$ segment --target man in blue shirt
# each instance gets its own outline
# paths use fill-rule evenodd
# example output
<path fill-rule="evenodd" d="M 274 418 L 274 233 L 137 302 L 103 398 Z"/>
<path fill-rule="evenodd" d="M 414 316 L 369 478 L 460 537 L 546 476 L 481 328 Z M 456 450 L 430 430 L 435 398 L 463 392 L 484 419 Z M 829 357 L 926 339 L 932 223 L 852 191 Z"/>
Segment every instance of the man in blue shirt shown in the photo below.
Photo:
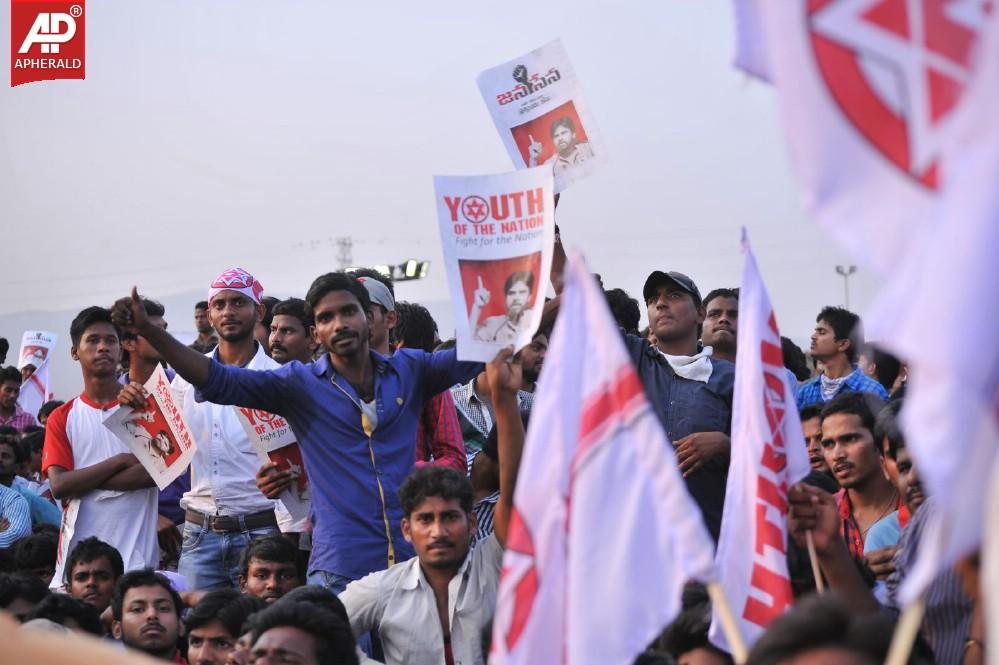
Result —
<path fill-rule="evenodd" d="M 314 317 L 314 336 L 328 353 L 308 366 L 294 360 L 274 370 L 256 371 L 223 365 L 182 345 L 164 331 L 150 324 L 143 309 L 127 298 L 118 301 L 114 307 L 115 321 L 145 337 L 183 377 L 198 388 L 198 399 L 264 410 L 284 416 L 297 434 L 311 483 L 315 523 L 309 581 L 341 592 L 348 582 L 413 556 L 413 549 L 401 536 L 400 523 L 404 513 L 396 491 L 414 466 L 417 422 L 425 400 L 459 382 L 468 381 L 482 369 L 483 364 L 458 362 L 454 349 L 435 353 L 404 349 L 387 358 L 368 349 L 372 306 L 366 289 L 357 280 L 342 273 L 330 273 L 316 278 L 305 297 Z M 142 398 L 130 388 L 121 398 L 126 404 Z M 278 477 L 278 485 L 291 478 Z"/>
<path fill-rule="evenodd" d="M 815 329 L 811 337 L 810 354 L 815 361 L 821 361 L 824 366 L 823 373 L 800 386 L 796 400 L 799 411 L 808 405 L 829 402 L 842 392 L 867 392 L 875 394 L 883 400 L 888 400 L 888 393 L 881 384 L 867 376 L 855 365 L 858 353 L 864 342 L 860 317 L 844 308 L 826 306 L 817 316 Z"/>
<path fill-rule="evenodd" d="M 657 348 L 653 348 L 644 337 L 625 335 L 625 342 L 651 403 L 659 416 L 669 439 L 675 447 L 678 461 L 689 491 L 699 507 L 708 530 L 717 542 L 724 502 L 730 447 L 731 410 L 734 382 L 734 363 L 713 358 L 711 347 L 699 348 L 698 341 L 704 319 L 704 309 L 697 286 L 688 276 L 678 272 L 655 271 L 647 279 L 642 293 L 647 305 L 650 329 L 657 339 Z"/>

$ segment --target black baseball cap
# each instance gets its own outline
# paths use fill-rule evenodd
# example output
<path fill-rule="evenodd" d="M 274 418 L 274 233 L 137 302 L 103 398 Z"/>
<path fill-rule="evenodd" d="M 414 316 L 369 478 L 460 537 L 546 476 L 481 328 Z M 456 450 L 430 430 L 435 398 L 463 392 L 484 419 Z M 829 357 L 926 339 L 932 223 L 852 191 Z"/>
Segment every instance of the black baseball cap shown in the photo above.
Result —
<path fill-rule="evenodd" d="M 655 271 L 650 274 L 645 283 L 643 290 L 644 301 L 648 303 L 651 297 L 654 296 L 659 287 L 665 284 L 674 284 L 692 296 L 696 307 L 700 308 L 702 303 L 702 298 L 696 285 L 691 278 L 679 272 L 673 271 L 666 272 L 660 271 Z"/>

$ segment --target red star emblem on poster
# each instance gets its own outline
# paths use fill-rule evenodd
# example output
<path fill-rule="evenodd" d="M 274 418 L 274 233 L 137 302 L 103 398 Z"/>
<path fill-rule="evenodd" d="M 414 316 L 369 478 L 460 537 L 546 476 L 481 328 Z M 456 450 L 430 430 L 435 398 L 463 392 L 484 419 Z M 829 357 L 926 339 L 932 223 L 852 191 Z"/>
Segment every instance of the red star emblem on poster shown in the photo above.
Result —
<path fill-rule="evenodd" d="M 473 223 L 479 223 L 485 220 L 489 213 L 489 208 L 487 202 L 482 197 L 476 196 L 470 196 L 465 198 L 462 204 L 462 214 L 467 220 Z"/>
<path fill-rule="evenodd" d="M 871 146 L 901 170 L 932 190 L 938 187 L 938 161 L 948 125 L 958 107 L 971 72 L 973 51 L 987 14 L 994 9 L 992 0 L 808 0 L 809 29 L 812 47 L 825 84 L 840 110 Z"/>

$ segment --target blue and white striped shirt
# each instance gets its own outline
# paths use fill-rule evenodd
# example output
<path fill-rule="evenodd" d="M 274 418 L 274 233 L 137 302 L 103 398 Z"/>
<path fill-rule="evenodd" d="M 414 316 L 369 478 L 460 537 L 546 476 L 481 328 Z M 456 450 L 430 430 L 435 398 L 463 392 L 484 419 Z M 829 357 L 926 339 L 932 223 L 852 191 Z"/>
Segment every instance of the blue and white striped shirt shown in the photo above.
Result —
<path fill-rule="evenodd" d="M 30 535 L 32 531 L 32 526 L 29 507 L 25 499 L 15 490 L 0 484 L 0 518 L 6 519 L 9 525 L 6 530 L 0 531 L 0 548 L 8 548 L 12 546 L 18 541 Z"/>
<path fill-rule="evenodd" d="M 849 375 L 836 392 L 834 397 L 845 392 L 866 392 L 875 394 L 883 400 L 888 400 L 889 396 L 886 390 L 880 383 L 864 374 L 861 369 L 855 368 L 853 372 Z M 821 375 L 802 384 L 798 389 L 796 399 L 799 411 L 808 405 L 830 401 L 824 399 L 822 392 Z"/>

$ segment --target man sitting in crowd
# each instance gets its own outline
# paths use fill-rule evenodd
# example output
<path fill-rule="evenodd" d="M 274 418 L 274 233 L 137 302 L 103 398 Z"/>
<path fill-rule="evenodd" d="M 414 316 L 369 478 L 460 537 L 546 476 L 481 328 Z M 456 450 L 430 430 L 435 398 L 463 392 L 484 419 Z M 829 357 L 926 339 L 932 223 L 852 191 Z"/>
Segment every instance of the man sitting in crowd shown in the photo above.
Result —
<path fill-rule="evenodd" d="M 111 603 L 112 613 L 112 635 L 127 647 L 141 651 L 155 658 L 176 662 L 183 662 L 177 646 L 181 631 L 180 617 L 183 610 L 182 600 L 166 578 L 150 570 L 133 570 L 122 576 L 115 585 Z"/>
<path fill-rule="evenodd" d="M 183 622 L 186 629 L 188 646 L 187 660 L 190 665 L 226 665 L 240 635 L 242 626 L 253 614 L 266 607 L 266 603 L 260 598 L 244 595 L 233 589 L 220 589 L 206 593 L 186 615 Z"/>
<path fill-rule="evenodd" d="M 476 525 L 473 513 L 473 490 L 465 475 L 444 467 L 423 467 L 409 476 L 399 491 L 405 515 L 402 521 L 403 535 L 415 548 L 417 557 L 399 565 L 370 575 L 349 585 L 340 597 L 346 607 L 355 637 L 377 629 L 388 665 L 437 662 L 484 663 L 480 641 L 481 633 L 492 617 L 517 474 L 524 437 L 524 432 L 516 396 L 522 380 L 519 362 L 509 362 L 513 354 L 510 348 L 502 350 L 485 370 L 496 415 L 500 456 L 500 496 L 495 510 L 493 535 L 471 548 Z"/>
<path fill-rule="evenodd" d="M 125 571 L 121 555 L 116 549 L 94 537 L 89 537 L 80 541 L 72 551 L 66 566 L 65 583 L 66 591 L 73 597 L 94 606 L 99 613 L 104 611 L 111 603 L 115 584 Z"/>
<path fill-rule="evenodd" d="M 239 584 L 242 592 L 262 599 L 268 603 L 272 603 L 302 583 L 301 573 L 298 567 L 298 548 L 284 535 L 275 535 L 253 540 L 241 553 Z"/>

